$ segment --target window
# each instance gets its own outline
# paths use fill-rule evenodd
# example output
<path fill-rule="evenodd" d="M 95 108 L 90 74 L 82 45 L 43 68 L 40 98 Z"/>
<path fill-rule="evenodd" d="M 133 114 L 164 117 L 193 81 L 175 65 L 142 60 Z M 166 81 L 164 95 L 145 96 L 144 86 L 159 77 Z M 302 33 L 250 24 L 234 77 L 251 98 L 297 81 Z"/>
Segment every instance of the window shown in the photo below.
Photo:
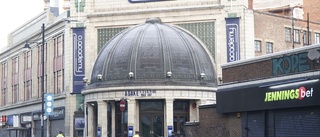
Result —
<path fill-rule="evenodd" d="M 303 44 L 306 45 L 308 44 L 307 39 L 307 31 L 304 30 L 303 33 Z"/>
<path fill-rule="evenodd" d="M 315 33 L 315 44 L 319 44 L 320 42 L 320 33 Z"/>
<path fill-rule="evenodd" d="M 291 28 L 285 28 L 285 40 L 286 42 L 290 42 L 291 40 Z"/>
<path fill-rule="evenodd" d="M 300 31 L 297 29 L 295 29 L 294 32 L 294 42 L 298 42 L 296 43 L 300 42 Z"/>
<path fill-rule="evenodd" d="M 64 35 L 61 35 L 54 39 L 55 43 L 54 42 L 55 46 L 55 56 L 58 57 L 63 55 L 63 48 L 64 44 L 63 46 L 64 40 L 64 38 L 63 40 Z"/>
<path fill-rule="evenodd" d="M 306 37 L 309 37 L 309 41 L 306 43 L 311 44 L 311 32 L 309 30 L 309 35 Z"/>
<path fill-rule="evenodd" d="M 17 103 L 19 99 L 19 75 L 18 77 L 19 71 L 19 64 L 18 57 L 16 57 L 12 59 L 12 103 Z"/>
<path fill-rule="evenodd" d="M 44 92 L 48 91 L 47 90 L 46 87 L 47 89 L 47 82 L 46 84 L 47 80 L 46 82 L 47 76 L 47 71 L 46 67 L 47 61 L 47 42 L 46 44 L 45 42 L 44 47 L 43 49 L 42 46 L 39 46 L 38 49 L 38 88 L 37 92 L 38 90 L 37 96 L 38 98 L 42 97 L 42 75 L 44 75 Z M 43 65 L 44 67 L 44 72 L 42 72 L 42 50 L 44 50 L 44 55 L 43 53 L 44 59 L 43 58 L 44 65 Z"/>
<path fill-rule="evenodd" d="M 13 84 L 12 90 L 12 94 L 13 100 L 12 101 L 13 103 L 17 103 L 19 98 L 19 88 L 18 84 L 14 85 Z"/>
<path fill-rule="evenodd" d="M 13 59 L 12 62 L 12 74 L 18 74 L 19 67 L 18 64 L 18 57 L 17 57 Z"/>
<path fill-rule="evenodd" d="M 32 95 L 32 81 L 30 80 L 26 81 L 25 80 L 24 87 L 24 100 L 28 100 L 31 99 Z"/>
<path fill-rule="evenodd" d="M 2 66 L 1 74 L 2 72 L 1 82 L 2 80 L 1 87 L 1 106 L 5 106 L 7 102 L 7 95 L 8 91 L 7 86 L 8 70 L 8 64 L 9 63 L 6 62 L 2 63 L 1 68 Z"/>
<path fill-rule="evenodd" d="M 63 78 L 64 74 L 63 70 L 60 70 L 55 73 L 54 74 L 55 79 L 54 77 L 55 83 L 55 91 L 54 89 L 55 93 L 62 93 L 63 91 L 63 84 L 64 86 L 63 82 Z"/>
<path fill-rule="evenodd" d="M 38 89 L 37 92 L 38 90 L 37 95 L 38 98 L 42 97 L 42 77 L 40 77 L 42 76 L 38 77 Z M 47 75 L 45 75 L 44 78 L 44 93 L 46 93 L 47 89 Z"/>
<path fill-rule="evenodd" d="M 7 97 L 7 88 L 2 88 L 1 93 L 1 106 L 5 106 L 7 101 L 6 99 Z"/>
<path fill-rule="evenodd" d="M 32 62 L 31 64 L 32 59 L 31 54 L 33 52 L 29 51 L 24 54 L 25 67 L 24 74 L 25 72 L 24 77 L 25 75 L 24 82 L 24 100 L 28 100 L 31 99 L 32 95 L 32 71 L 31 66 Z"/>
<path fill-rule="evenodd" d="M 269 42 L 267 42 L 266 45 L 266 53 L 268 54 L 269 53 L 273 53 L 273 43 Z"/>
<path fill-rule="evenodd" d="M 55 53 L 54 54 L 54 71 L 53 69 L 54 77 L 54 93 L 61 93 L 63 92 L 64 82 L 64 64 L 63 66 L 64 60 L 63 62 L 64 54 L 64 35 L 62 34 L 55 38 L 54 39 L 55 43 L 54 44 Z"/>
<path fill-rule="evenodd" d="M 25 69 L 30 69 L 32 64 L 31 62 L 32 60 L 31 55 L 31 51 L 27 52 L 25 54 Z"/>
<path fill-rule="evenodd" d="M 255 43 L 255 52 L 261 52 L 261 41 L 257 40 L 256 39 L 254 45 Z"/>

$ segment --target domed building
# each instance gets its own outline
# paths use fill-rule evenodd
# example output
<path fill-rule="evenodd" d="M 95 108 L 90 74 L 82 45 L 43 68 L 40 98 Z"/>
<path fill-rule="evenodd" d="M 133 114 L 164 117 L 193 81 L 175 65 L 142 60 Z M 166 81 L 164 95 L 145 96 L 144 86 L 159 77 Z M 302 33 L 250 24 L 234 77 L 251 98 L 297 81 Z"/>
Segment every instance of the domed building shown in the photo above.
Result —
<path fill-rule="evenodd" d="M 183 29 L 175 25 L 163 24 L 159 18 L 148 18 L 144 24 L 138 25 L 124 30 L 118 34 L 105 45 L 99 54 L 92 69 L 91 76 L 82 92 L 86 106 L 87 135 L 90 136 L 117 136 L 133 136 L 135 131 L 139 131 L 140 135 L 146 137 L 171 136 L 172 130 L 179 135 L 184 136 L 185 132 L 184 127 L 185 122 L 192 121 L 198 121 L 199 117 L 198 106 L 201 104 L 210 104 L 215 103 L 216 79 L 215 68 L 215 64 L 209 52 L 206 48 L 195 36 Z"/>

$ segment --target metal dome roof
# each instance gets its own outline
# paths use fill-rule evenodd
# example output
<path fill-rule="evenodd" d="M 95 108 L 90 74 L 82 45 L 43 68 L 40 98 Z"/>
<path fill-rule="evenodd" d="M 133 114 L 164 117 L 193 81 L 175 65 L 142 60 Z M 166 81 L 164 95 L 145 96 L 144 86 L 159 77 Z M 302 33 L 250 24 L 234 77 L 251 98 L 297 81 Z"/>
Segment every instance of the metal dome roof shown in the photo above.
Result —
<path fill-rule="evenodd" d="M 182 29 L 174 25 L 162 24 L 160 18 L 149 18 L 145 24 L 134 26 L 123 31 L 118 34 L 103 47 L 97 58 L 91 73 L 91 82 L 88 88 L 134 85 L 165 85 L 194 86 L 199 85 L 216 86 L 215 76 L 214 63 L 210 58 L 210 55 L 204 47 L 194 36 Z M 200 75 L 204 76 L 202 79 Z"/>

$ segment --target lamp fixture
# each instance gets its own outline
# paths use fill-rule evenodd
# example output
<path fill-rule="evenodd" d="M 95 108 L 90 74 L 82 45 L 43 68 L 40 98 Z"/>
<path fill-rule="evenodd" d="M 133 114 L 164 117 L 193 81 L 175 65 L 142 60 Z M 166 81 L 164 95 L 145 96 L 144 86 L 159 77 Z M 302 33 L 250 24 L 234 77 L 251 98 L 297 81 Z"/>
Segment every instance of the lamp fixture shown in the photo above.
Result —
<path fill-rule="evenodd" d="M 129 74 L 129 78 L 133 78 L 134 77 L 134 73 L 133 72 L 129 72 L 128 76 Z"/>
<path fill-rule="evenodd" d="M 172 74 L 172 72 L 170 71 L 167 72 L 167 77 L 170 78 L 171 78 Z"/>
<path fill-rule="evenodd" d="M 97 75 L 97 79 L 102 80 L 102 76 L 103 75 L 99 74 Z"/>
<path fill-rule="evenodd" d="M 206 75 L 204 74 L 206 73 L 201 73 L 200 75 L 201 79 L 204 79 Z"/>
<path fill-rule="evenodd" d="M 88 82 L 88 78 L 84 77 L 83 80 L 84 83 L 87 83 Z"/>
<path fill-rule="evenodd" d="M 28 49 L 32 49 L 31 48 L 28 42 L 26 42 L 24 46 L 24 48 Z"/>
<path fill-rule="evenodd" d="M 218 78 L 218 79 L 221 83 L 222 81 L 223 80 L 221 76 L 219 77 Z"/>
<path fill-rule="evenodd" d="M 40 42 L 34 41 L 26 41 L 24 47 L 26 49 L 31 49 L 30 44 L 35 44 L 33 43 L 37 44 L 40 44 Z"/>

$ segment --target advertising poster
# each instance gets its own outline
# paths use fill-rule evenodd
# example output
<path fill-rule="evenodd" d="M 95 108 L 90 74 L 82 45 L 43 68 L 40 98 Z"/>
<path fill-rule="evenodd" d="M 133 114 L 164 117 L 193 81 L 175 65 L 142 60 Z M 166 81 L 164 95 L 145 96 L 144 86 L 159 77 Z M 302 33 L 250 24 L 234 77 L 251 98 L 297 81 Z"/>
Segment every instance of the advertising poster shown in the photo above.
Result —
<path fill-rule="evenodd" d="M 84 85 L 83 79 L 85 74 L 85 37 L 84 28 L 74 28 L 73 31 L 73 90 L 72 94 L 81 94 L 81 91 Z"/>
<path fill-rule="evenodd" d="M 227 55 L 227 62 L 231 62 L 235 61 L 240 60 L 240 35 L 239 18 L 226 18 L 226 31 Z"/>

